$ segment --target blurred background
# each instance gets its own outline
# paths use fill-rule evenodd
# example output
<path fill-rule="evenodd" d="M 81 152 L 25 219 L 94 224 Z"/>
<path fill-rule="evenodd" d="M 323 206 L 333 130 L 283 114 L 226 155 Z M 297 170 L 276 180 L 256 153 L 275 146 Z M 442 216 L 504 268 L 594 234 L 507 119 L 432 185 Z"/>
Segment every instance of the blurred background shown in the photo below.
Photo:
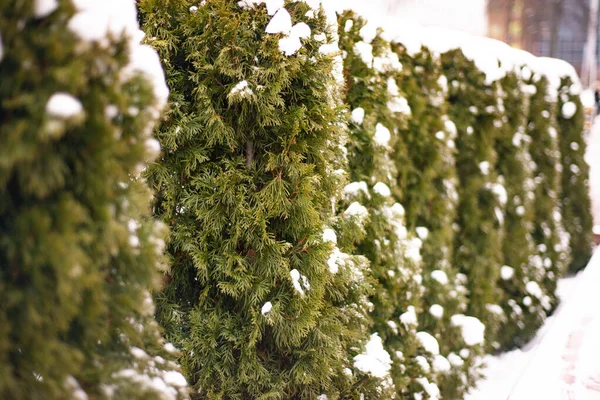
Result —
<path fill-rule="evenodd" d="M 599 78 L 597 65 L 600 53 L 597 37 L 598 31 L 598 0 L 372 0 L 367 3 L 363 0 L 344 0 L 344 3 L 362 11 L 366 15 L 376 14 L 399 17 L 404 20 L 426 26 L 433 26 L 457 30 L 476 35 L 486 36 L 503 41 L 513 46 L 530 52 L 537 56 L 560 58 L 569 62 L 576 68 L 585 86 L 591 86 Z M 588 52 L 587 48 L 593 48 L 594 52 Z"/>

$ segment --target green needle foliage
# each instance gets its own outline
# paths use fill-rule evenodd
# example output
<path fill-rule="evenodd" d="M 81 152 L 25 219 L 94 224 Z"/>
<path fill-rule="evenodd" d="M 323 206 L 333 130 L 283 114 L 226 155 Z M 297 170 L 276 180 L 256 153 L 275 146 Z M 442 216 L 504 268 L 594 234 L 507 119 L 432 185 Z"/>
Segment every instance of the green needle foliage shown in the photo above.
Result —
<path fill-rule="evenodd" d="M 456 187 L 455 152 L 456 126 L 447 116 L 447 81 L 441 70 L 440 60 L 424 46 L 418 53 L 409 55 L 403 45 L 395 44 L 395 49 L 403 66 L 401 86 L 406 96 L 412 115 L 405 127 L 400 129 L 402 147 L 398 146 L 395 159 L 398 170 L 398 183 L 396 193 L 408 207 L 407 214 L 409 229 L 422 232 L 423 245 L 421 252 L 423 259 L 423 291 L 422 301 L 423 311 L 419 315 L 419 327 L 437 338 L 442 356 L 454 353 L 450 358 L 455 362 L 451 373 L 440 374 L 438 381 L 443 398 L 461 399 L 477 377 L 476 371 L 472 369 L 478 352 L 474 351 L 462 363 L 456 354 L 466 346 L 461 337 L 460 328 L 452 325 L 451 320 L 452 315 L 465 313 L 467 308 L 466 289 L 452 264 L 454 233 L 452 226 L 456 214 L 457 196 Z"/>
<path fill-rule="evenodd" d="M 459 180 L 455 243 L 453 262 L 468 278 L 467 284 L 469 300 L 467 313 L 480 319 L 486 326 L 486 335 L 492 342 L 499 323 L 499 316 L 493 311 L 500 298 L 500 292 L 496 283 L 499 276 L 499 266 L 501 246 L 502 207 L 506 201 L 506 193 L 499 180 L 495 169 L 496 157 L 494 144 L 499 132 L 501 113 L 498 107 L 498 99 L 495 85 L 485 82 L 486 76 L 457 49 L 442 55 L 442 67 L 449 83 L 449 117 L 457 126 L 456 155 L 456 167 Z"/>
<path fill-rule="evenodd" d="M 529 298 L 536 297 L 544 302 L 548 310 L 557 305 L 557 299 L 555 293 L 558 278 L 562 276 L 565 271 L 569 261 L 569 254 L 568 250 L 569 238 L 563 228 L 559 204 L 560 184 L 560 155 L 558 145 L 558 135 L 555 123 L 554 101 L 549 94 L 548 78 L 535 75 L 529 81 L 536 89 L 530 100 L 527 134 L 531 138 L 530 155 L 533 162 L 534 196 L 534 210 L 532 234 L 536 248 L 531 260 L 532 266 L 540 276 L 539 283 L 530 283 Z M 523 305 L 530 308 L 528 300 L 522 299 Z"/>
<path fill-rule="evenodd" d="M 561 175 L 561 188 L 560 199 L 562 208 L 563 222 L 566 232 L 570 235 L 569 244 L 572 255 L 569 271 L 576 272 L 582 269 L 587 265 L 592 253 L 592 240 L 591 235 L 593 224 L 589 194 L 589 167 L 584 158 L 586 150 L 586 142 L 583 135 L 585 119 L 584 111 L 579 94 L 572 94 L 571 89 L 573 83 L 570 77 L 566 77 L 561 80 L 561 85 L 557 105 L 557 119 L 562 170 Z"/>
<path fill-rule="evenodd" d="M 495 145 L 498 156 L 496 168 L 503 179 L 507 194 L 507 201 L 504 213 L 504 221 L 503 231 L 501 276 L 498 284 L 503 293 L 502 306 L 508 322 L 503 324 L 497 338 L 503 349 L 524 345 L 535 333 L 543 321 L 548 310 L 544 309 L 540 298 L 534 297 L 527 291 L 527 282 L 539 283 L 542 276 L 532 264 L 530 260 L 535 248 L 532 235 L 534 203 L 532 193 L 534 186 L 532 175 L 530 150 L 531 139 L 526 133 L 527 114 L 523 111 L 528 109 L 529 101 L 525 92 L 534 88 L 525 84 L 520 76 L 516 71 L 507 74 L 500 82 L 504 115 L 504 123 Z M 522 303 L 528 295 L 530 300 L 526 300 L 527 306 Z"/>
<path fill-rule="evenodd" d="M 367 290 L 365 259 L 348 260 L 334 270 L 328 264 L 334 246 L 323 237 L 325 228 L 336 224 L 332 209 L 345 175 L 336 171 L 341 165 L 346 135 L 339 100 L 339 78 L 336 74 L 336 58 L 325 50 L 335 38 L 322 11 L 310 9 L 304 2 L 285 3 L 294 24 L 306 23 L 313 34 L 302 39 L 302 47 L 293 55 L 284 55 L 277 46 L 284 35 L 264 33 L 270 18 L 264 5 L 241 7 L 237 1 L 209 0 L 201 5 L 191 1 L 144 0 L 140 3 L 146 31 L 163 59 L 171 92 L 172 109 L 157 133 L 164 150 L 161 158 L 146 174 L 157 193 L 154 212 L 172 228 L 167 251 L 174 261 L 165 289 L 158 300 L 158 318 L 167 329 L 167 336 L 183 349 L 182 365 L 197 399 L 315 399 L 322 394 L 333 398 L 359 398 L 362 386 L 377 387 L 377 380 L 354 371 L 350 354 L 360 354 L 366 334 Z M 360 212 L 349 217 L 361 219 Z"/>
<path fill-rule="evenodd" d="M 393 384 L 393 398 L 405 398 L 413 393 L 437 391 L 427 360 L 434 356 L 419 348 L 417 337 L 417 312 L 420 308 L 421 291 L 420 258 L 419 250 L 422 242 L 407 231 L 404 220 L 405 211 L 401 204 L 394 201 L 392 191 L 397 181 L 396 166 L 392 159 L 399 137 L 396 133 L 399 127 L 406 125 L 408 108 L 397 107 L 402 101 L 397 86 L 402 67 L 387 41 L 377 34 L 372 39 L 366 35 L 365 21 L 350 12 L 345 12 L 338 18 L 341 33 L 340 46 L 345 55 L 344 74 L 346 78 L 346 102 L 352 111 L 348 149 L 351 182 L 344 190 L 345 198 L 341 205 L 342 210 L 356 202 L 368 209 L 369 221 L 365 226 L 365 235 L 353 244 L 349 250 L 365 255 L 371 263 L 372 276 L 376 279 L 375 290 L 371 297 L 373 329 L 383 340 L 384 347 L 392 357 L 391 377 Z"/>
<path fill-rule="evenodd" d="M 149 291 L 158 288 L 158 267 L 165 269 L 165 260 L 162 254 L 164 226 L 149 219 L 150 193 L 144 181 L 135 177 L 148 159 L 156 156 L 158 143 L 147 135 L 158 115 L 158 104 L 149 80 L 144 75 L 131 72 L 132 51 L 139 45 L 123 36 L 113 36 L 102 43 L 80 40 L 69 24 L 76 10 L 67 2 L 61 2 L 56 8 L 42 12 L 30 1 L 7 1 L 0 3 L 0 54 L 0 165 L 0 399 L 65 399 L 69 398 L 172 399 L 185 396 L 185 381 L 169 358 L 158 329 L 153 317 L 154 307 Z M 133 14 L 130 23 L 138 27 Z"/>

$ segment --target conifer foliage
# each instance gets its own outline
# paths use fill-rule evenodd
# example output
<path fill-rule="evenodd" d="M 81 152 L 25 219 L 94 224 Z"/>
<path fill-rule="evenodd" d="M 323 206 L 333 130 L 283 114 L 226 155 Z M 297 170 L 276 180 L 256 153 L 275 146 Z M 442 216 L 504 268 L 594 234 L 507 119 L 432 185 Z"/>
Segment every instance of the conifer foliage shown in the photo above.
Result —
<path fill-rule="evenodd" d="M 498 155 L 496 168 L 503 179 L 507 194 L 507 201 L 504 213 L 502 252 L 502 259 L 498 284 L 503 293 L 501 304 L 507 319 L 498 334 L 498 342 L 504 348 L 521 345 L 531 338 L 543 321 L 548 310 L 541 305 L 541 298 L 532 297 L 526 288 L 539 284 L 542 276 L 532 264 L 531 260 L 535 247 L 532 236 L 534 203 L 533 192 L 534 186 L 531 156 L 529 152 L 531 138 L 526 134 L 527 113 L 523 111 L 529 108 L 529 93 L 536 88 L 525 84 L 522 77 L 530 76 L 530 71 L 527 67 L 509 73 L 500 80 L 501 92 L 501 99 L 504 109 L 503 125 L 497 138 L 495 146 Z"/>
<path fill-rule="evenodd" d="M 360 370 L 353 373 L 350 352 L 360 353 L 367 323 L 363 319 L 367 313 L 365 259 L 348 260 L 334 245 L 332 202 L 338 194 L 344 173 L 335 169 L 343 165 L 342 150 L 346 135 L 339 103 L 340 59 L 335 57 L 335 26 L 329 26 L 323 9 L 312 9 L 305 2 L 273 3 L 215 0 L 203 2 L 146 0 L 141 2 L 145 29 L 164 61 L 173 106 L 158 134 L 164 151 L 159 162 L 150 169 L 147 177 L 157 191 L 155 213 L 172 228 L 167 251 L 174 262 L 163 293 L 158 301 L 158 318 L 166 328 L 168 337 L 183 349 L 182 366 L 194 391 L 193 398 L 278 399 L 314 399 L 321 395 L 355 397 L 353 391 L 365 384 Z M 375 339 L 364 356 L 370 359 L 379 348 Z M 360 220 L 365 213 L 357 207 L 347 213 Z M 373 374 L 375 380 L 385 376 L 385 372 Z"/>
<path fill-rule="evenodd" d="M 335 14 L 320 0 L 9 0 L 0 5 L 0 373 L 0 398 L 5 399 L 238 399 L 348 400 L 363 399 L 463 399 L 478 377 L 482 353 L 523 345 L 556 304 L 556 283 L 569 264 L 575 271 L 589 259 L 591 223 L 582 112 L 577 79 L 570 65 L 556 65 L 496 46 L 500 56 L 475 54 L 468 45 L 438 54 L 391 26 L 385 31 L 350 12 Z M 145 44 L 136 19 L 136 3 L 146 35 Z M 168 113 L 157 126 L 168 97 L 171 90 Z"/>
<path fill-rule="evenodd" d="M 575 84 L 570 77 L 564 77 L 561 82 L 557 104 L 557 122 L 559 134 L 559 143 L 561 158 L 561 189 L 560 198 L 565 231 L 569 234 L 569 245 L 572 255 L 569 271 L 574 272 L 583 269 L 591 257 L 592 249 L 591 235 L 593 224 L 589 194 L 589 165 L 584 161 L 585 151 L 585 138 L 583 134 L 585 118 L 583 106 L 579 95 L 571 91 Z"/>
<path fill-rule="evenodd" d="M 483 72 L 459 50 L 452 50 L 442 55 L 442 67 L 449 83 L 449 117 L 457 126 L 456 155 L 456 169 L 459 181 L 455 239 L 453 263 L 468 277 L 467 287 L 469 294 L 468 313 L 480 319 L 486 326 L 489 337 L 493 337 L 499 323 L 499 318 L 493 307 L 498 304 L 500 293 L 496 283 L 499 276 L 499 265 L 502 239 L 500 227 L 503 223 L 502 210 L 506 200 L 506 191 L 499 180 L 495 169 L 496 155 L 494 145 L 498 133 L 499 121 L 501 117 L 495 83 L 491 84 Z"/>
<path fill-rule="evenodd" d="M 538 281 L 529 283 L 529 300 L 523 299 L 523 304 L 518 306 L 530 307 L 531 296 L 536 297 L 542 302 L 547 310 L 551 310 L 557 303 L 555 292 L 557 284 L 557 280 L 565 271 L 569 262 L 569 238 L 563 227 L 563 218 L 559 204 L 560 186 L 560 156 L 558 142 L 558 132 L 555 126 L 555 113 L 554 100 L 551 95 L 551 91 L 556 89 L 551 87 L 547 78 L 534 74 L 528 82 L 535 88 L 530 100 L 527 133 L 534 145 L 530 146 L 530 153 L 533 163 L 533 177 L 534 181 L 533 194 L 535 203 L 534 208 L 532 235 L 536 246 L 531 258 L 532 268 L 537 269 Z"/>
<path fill-rule="evenodd" d="M 421 280 L 421 240 L 406 228 L 404 207 L 393 198 L 392 191 L 396 184 L 397 171 L 394 159 L 394 149 L 401 140 L 397 133 L 400 126 L 404 126 L 411 113 L 397 86 L 402 68 L 397 55 L 393 53 L 389 42 L 384 40 L 379 34 L 369 35 L 369 26 L 352 12 L 347 12 L 338 17 L 341 34 L 340 47 L 345 53 L 344 74 L 346 78 L 346 102 L 352 111 L 348 149 L 351 183 L 345 187 L 342 210 L 357 202 L 368 210 L 369 220 L 365 227 L 366 234 L 354 243 L 352 250 L 364 255 L 369 259 L 372 276 L 376 280 L 374 293 L 371 297 L 373 330 L 382 338 L 384 347 L 393 359 L 390 375 L 393 385 L 393 398 L 400 398 L 411 393 L 427 392 L 433 395 L 439 394 L 429 363 L 435 355 L 420 348 L 417 332 L 422 289 Z"/>
<path fill-rule="evenodd" d="M 144 182 L 134 176 L 158 153 L 158 142 L 149 136 L 166 100 L 167 90 L 156 53 L 135 40 L 138 30 L 134 1 L 90 3 L 75 2 L 6 1 L 0 4 L 0 77 L 0 298 L 0 399 L 126 398 L 131 399 L 174 399 L 185 396 L 186 381 L 168 357 L 173 345 L 164 346 L 157 325 L 153 320 L 154 306 L 149 292 L 158 286 L 157 267 L 164 268 L 164 227 L 148 219 L 150 194 Z"/>
<path fill-rule="evenodd" d="M 451 370 L 437 375 L 442 398 L 449 399 L 461 399 L 478 376 L 474 368 L 477 356 L 481 354 L 481 346 L 470 346 L 465 344 L 461 334 L 461 327 L 452 324 L 452 316 L 463 315 L 467 309 L 465 275 L 459 273 L 452 263 L 454 236 L 453 224 L 455 219 L 458 196 L 455 160 L 457 128 L 447 114 L 448 110 L 447 98 L 448 88 L 447 78 L 443 75 L 439 57 L 423 45 L 417 53 L 409 54 L 408 49 L 400 43 L 393 44 L 403 66 L 400 86 L 405 91 L 411 112 L 411 117 L 406 127 L 399 128 L 403 147 L 398 147 L 395 159 L 398 170 L 398 196 L 412 206 L 406 210 L 410 229 L 419 232 L 423 242 L 422 253 L 423 282 L 422 311 L 419 315 L 419 328 L 430 333 L 438 340 L 441 355 L 453 363 Z M 457 355 L 462 351 L 463 358 Z"/>

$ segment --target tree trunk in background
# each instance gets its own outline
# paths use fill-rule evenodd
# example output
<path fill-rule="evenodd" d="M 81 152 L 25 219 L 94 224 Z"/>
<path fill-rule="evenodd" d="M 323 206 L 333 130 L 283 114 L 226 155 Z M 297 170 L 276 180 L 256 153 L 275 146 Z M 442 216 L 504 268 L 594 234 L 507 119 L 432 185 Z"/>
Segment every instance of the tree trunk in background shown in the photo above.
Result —
<path fill-rule="evenodd" d="M 522 22 L 522 41 L 524 49 L 536 55 L 539 55 L 537 49 L 534 48 L 534 44 L 539 43 L 539 34 L 540 26 L 538 13 L 540 13 L 543 8 L 543 3 L 539 0 L 523 0 L 522 15 L 521 14 Z"/>
<path fill-rule="evenodd" d="M 504 32 L 505 36 L 504 41 L 509 44 L 512 43 L 511 38 L 512 40 L 512 36 L 510 30 L 510 26 L 512 21 L 512 17 L 513 11 L 515 4 L 515 0 L 504 0 L 506 1 L 505 6 L 505 23 Z"/>
<path fill-rule="evenodd" d="M 563 13 L 563 0 L 553 0 L 552 9 L 552 17 L 550 27 L 550 57 L 557 57 L 560 26 L 561 21 Z"/>
<path fill-rule="evenodd" d="M 597 42 L 598 20 L 598 10 L 599 0 L 590 0 L 590 8 L 587 37 L 586 46 L 584 52 L 584 56 L 582 68 L 582 83 L 588 87 L 592 86 L 597 78 L 597 71 L 596 48 Z"/>

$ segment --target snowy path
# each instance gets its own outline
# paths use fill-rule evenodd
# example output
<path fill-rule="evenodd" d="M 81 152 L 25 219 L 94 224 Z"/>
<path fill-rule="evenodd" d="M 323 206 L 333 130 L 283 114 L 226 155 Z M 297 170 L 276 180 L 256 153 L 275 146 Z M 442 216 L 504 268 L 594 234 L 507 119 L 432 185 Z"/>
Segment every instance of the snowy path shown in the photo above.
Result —
<path fill-rule="evenodd" d="M 559 291 L 562 302 L 554 315 L 550 317 L 534 339 L 524 349 L 515 350 L 496 357 L 486 357 L 488 367 L 485 372 L 489 379 L 481 381 L 477 389 L 466 399 L 476 400 L 600 400 L 600 251 L 597 251 L 585 271 L 573 278 L 560 280 Z"/>
<path fill-rule="evenodd" d="M 574 289 L 561 305 L 536 349 L 532 350 L 533 355 L 524 373 L 518 380 L 506 399 L 515 400 L 527 400 L 534 399 L 557 400 L 570 399 L 585 400 L 600 399 L 600 307 L 600 252 L 596 252 L 587 268 L 577 279 Z"/>

